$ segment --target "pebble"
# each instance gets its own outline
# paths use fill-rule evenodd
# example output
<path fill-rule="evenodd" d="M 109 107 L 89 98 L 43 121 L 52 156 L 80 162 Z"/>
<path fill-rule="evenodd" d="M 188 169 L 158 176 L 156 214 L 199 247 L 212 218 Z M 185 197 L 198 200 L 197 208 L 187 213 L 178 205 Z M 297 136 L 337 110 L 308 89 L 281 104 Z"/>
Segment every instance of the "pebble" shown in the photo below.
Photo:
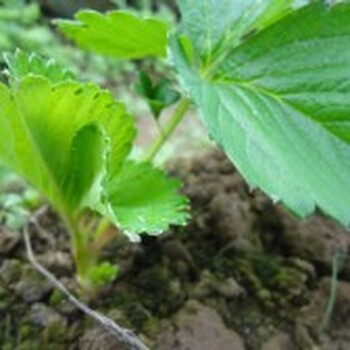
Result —
<path fill-rule="evenodd" d="M 173 320 L 173 324 L 161 331 L 156 342 L 152 348 L 155 350 L 211 350 L 215 349 L 226 350 L 245 350 L 244 342 L 240 335 L 234 331 L 227 328 L 217 311 L 192 300 L 187 303 L 184 308 L 180 310 Z"/>

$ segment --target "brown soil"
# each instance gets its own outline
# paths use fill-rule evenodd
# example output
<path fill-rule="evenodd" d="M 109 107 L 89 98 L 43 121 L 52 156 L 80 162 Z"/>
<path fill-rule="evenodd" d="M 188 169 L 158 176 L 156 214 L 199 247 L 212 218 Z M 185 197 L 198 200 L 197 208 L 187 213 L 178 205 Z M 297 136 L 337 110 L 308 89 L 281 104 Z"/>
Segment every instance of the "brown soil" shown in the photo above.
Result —
<path fill-rule="evenodd" d="M 212 152 L 196 159 L 179 162 L 170 166 L 170 173 L 184 179 L 184 192 L 191 199 L 192 219 L 185 228 L 174 228 L 158 238 L 144 236 L 141 244 L 134 246 L 121 237 L 103 253 L 111 262 L 120 264 L 121 274 L 117 281 L 101 289 L 97 295 L 89 301 L 90 306 L 104 313 L 122 325 L 134 329 L 153 350 L 239 350 L 350 349 L 350 262 L 346 259 L 350 242 L 350 235 L 333 221 L 318 214 L 307 220 L 299 221 L 279 205 L 275 205 L 261 193 L 250 190 L 228 160 L 220 152 Z M 27 261 L 19 234 L 2 227 L 0 234 L 0 349 L 121 349 L 114 339 L 79 312 L 45 280 L 35 272 Z M 48 233 L 32 231 L 35 252 L 39 259 L 72 290 L 76 288 L 72 261 L 69 251 L 69 243 L 63 226 L 54 214 L 48 211 L 40 219 L 41 224 Z M 330 321 L 324 333 L 319 330 L 324 319 L 332 281 L 331 275 L 335 252 L 342 257 L 336 299 Z"/>

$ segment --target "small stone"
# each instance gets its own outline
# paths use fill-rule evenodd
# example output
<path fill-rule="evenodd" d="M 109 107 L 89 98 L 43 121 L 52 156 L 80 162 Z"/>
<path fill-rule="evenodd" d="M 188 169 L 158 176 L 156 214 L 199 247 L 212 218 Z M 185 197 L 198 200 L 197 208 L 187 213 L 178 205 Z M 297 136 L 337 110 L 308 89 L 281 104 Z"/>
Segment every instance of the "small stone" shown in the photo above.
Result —
<path fill-rule="evenodd" d="M 194 298 L 200 298 L 198 299 L 204 298 L 211 295 L 213 291 L 213 285 L 215 282 L 215 278 L 213 274 L 209 271 L 207 270 L 203 270 L 200 277 L 200 281 L 196 284 L 191 293 Z"/>
<path fill-rule="evenodd" d="M 18 232 L 9 230 L 3 227 L 0 227 L 0 255 L 3 254 L 3 255 L 8 254 L 14 250 L 16 248 L 20 241 L 20 235 Z"/>
<path fill-rule="evenodd" d="M 201 274 L 200 281 L 196 284 L 191 293 L 194 298 L 202 299 L 214 295 L 219 295 L 227 299 L 231 299 L 236 298 L 244 294 L 245 290 L 232 278 L 228 278 L 224 280 L 220 280 L 213 274 L 209 270 L 204 270 Z"/>
<path fill-rule="evenodd" d="M 233 278 L 228 278 L 218 285 L 217 284 L 215 288 L 218 294 L 222 296 L 227 299 L 233 299 L 238 297 L 244 294 L 245 292 L 244 288 L 239 285 Z"/>
<path fill-rule="evenodd" d="M 227 328 L 218 313 L 213 309 L 203 305 L 195 301 L 189 301 L 186 305 L 175 317 L 171 325 L 166 327 L 165 330 L 161 331 L 153 347 L 154 350 L 211 350 L 215 349 L 226 350 L 245 350 L 243 339 L 236 332 Z"/>

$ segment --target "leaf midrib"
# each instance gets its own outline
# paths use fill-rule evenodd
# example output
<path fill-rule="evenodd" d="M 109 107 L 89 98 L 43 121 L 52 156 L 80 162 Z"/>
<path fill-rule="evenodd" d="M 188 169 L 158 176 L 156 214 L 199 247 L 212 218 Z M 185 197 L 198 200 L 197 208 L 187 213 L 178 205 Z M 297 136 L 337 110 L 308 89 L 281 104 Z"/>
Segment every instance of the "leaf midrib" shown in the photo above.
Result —
<path fill-rule="evenodd" d="M 47 163 L 40 147 L 37 143 L 34 136 L 31 132 L 26 120 L 25 116 L 21 108 L 17 98 L 14 95 L 14 102 L 22 125 L 30 143 L 34 153 L 38 155 L 39 161 L 46 173 L 48 177 L 49 181 L 53 186 L 54 192 L 55 190 L 54 196 L 58 199 L 55 204 L 51 198 L 51 204 L 58 207 L 54 208 L 65 217 L 68 217 L 68 213 L 66 213 L 62 192 L 58 183 L 52 171 Z M 44 195 L 45 193 L 45 189 L 42 189 Z"/>
<path fill-rule="evenodd" d="M 283 105 L 284 101 L 283 100 L 277 97 L 276 99 L 275 96 L 276 95 L 266 93 L 262 91 L 261 92 L 257 89 L 251 88 L 249 86 L 245 86 L 241 85 L 243 92 L 245 88 L 247 91 L 247 89 L 256 94 L 266 96 L 273 99 L 278 102 L 276 103 L 282 103 Z M 293 106 L 289 105 L 291 104 L 286 103 L 286 106 L 290 108 L 295 111 L 300 113 L 300 111 Z M 304 157 L 304 153 L 302 152 L 298 152 L 301 157 L 305 159 L 305 164 L 309 163 L 308 162 L 308 159 Z M 314 121 L 316 120 L 312 119 L 313 122 L 316 122 Z M 323 127 L 323 128 L 325 131 L 327 130 Z M 348 184 L 344 183 L 345 186 Z M 240 87 L 238 83 L 238 88 Z M 315 201 L 315 198 L 312 199 Z M 304 113 L 301 114 L 305 115 Z M 310 117 L 309 117 L 310 119 L 312 118 Z M 322 174 L 319 175 L 322 176 Z"/>
<path fill-rule="evenodd" d="M 327 121 L 323 122 L 315 118 L 302 108 L 298 105 L 289 100 L 285 99 L 280 95 L 269 89 L 260 85 L 252 84 L 251 85 L 251 81 L 237 80 L 230 78 L 230 80 L 216 80 L 211 83 L 225 85 L 229 86 L 230 83 L 235 85 L 246 89 L 252 92 L 257 94 L 261 94 L 271 98 L 282 104 L 284 104 L 290 108 L 301 114 L 307 118 L 320 126 L 338 140 L 348 145 L 344 140 L 340 138 L 326 127 L 325 124 L 328 124 L 332 121 Z M 336 122 L 341 122 L 340 120 Z"/>
<path fill-rule="evenodd" d="M 287 11 L 281 19 L 267 27 L 260 30 L 258 28 L 254 28 L 254 24 L 258 21 L 263 12 L 260 13 L 255 19 L 255 20 L 248 25 L 245 31 L 243 31 L 238 35 L 234 32 L 236 32 L 237 23 L 239 25 L 241 21 L 249 12 L 256 4 L 254 3 L 248 6 L 242 14 L 237 20 L 233 22 L 216 46 L 217 47 L 207 46 L 210 48 L 205 57 L 207 58 L 202 69 L 202 77 L 209 77 L 213 75 L 219 65 L 226 60 L 228 56 L 232 55 L 241 45 L 245 43 L 245 41 L 241 39 L 254 29 L 258 29 L 258 34 L 265 30 L 278 23 L 282 18 L 286 17 L 292 13 L 291 11 Z M 235 39 L 235 41 L 229 45 L 227 43 L 233 39 Z M 212 59 L 210 64 L 208 58 Z"/>

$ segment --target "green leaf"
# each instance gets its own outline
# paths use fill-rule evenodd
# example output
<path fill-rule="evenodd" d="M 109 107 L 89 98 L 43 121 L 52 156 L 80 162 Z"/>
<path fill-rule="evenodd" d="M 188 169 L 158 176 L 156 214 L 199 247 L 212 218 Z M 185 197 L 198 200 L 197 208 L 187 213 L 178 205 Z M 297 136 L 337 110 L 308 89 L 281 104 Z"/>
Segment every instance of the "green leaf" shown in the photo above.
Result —
<path fill-rule="evenodd" d="M 154 91 L 154 89 L 152 81 L 149 75 L 146 73 L 142 71 L 140 71 L 139 75 L 139 79 L 137 83 L 135 85 L 135 89 L 138 94 L 143 97 L 150 98 L 148 97 L 153 97 Z"/>
<path fill-rule="evenodd" d="M 116 226 L 122 228 L 125 234 L 133 241 L 139 241 L 139 234 L 146 232 L 151 235 L 157 235 L 167 229 L 170 224 L 179 225 L 184 225 L 188 217 L 187 211 L 188 207 L 187 199 L 178 193 L 180 186 L 179 181 L 167 178 L 163 172 L 154 168 L 149 163 L 142 163 L 138 164 L 131 162 L 126 162 L 119 173 L 114 176 L 106 186 L 105 201 L 104 206 L 99 209 L 109 217 Z"/>
<path fill-rule="evenodd" d="M 182 16 L 182 24 L 183 32 L 190 38 L 195 49 L 203 59 L 210 61 L 222 55 L 222 49 L 226 48 L 227 43 L 233 44 L 237 44 L 241 41 L 242 37 L 252 31 L 260 30 L 276 21 L 291 11 L 293 6 L 297 6 L 302 1 L 288 0 L 224 0 L 218 1 L 212 0 L 195 2 L 192 0 L 179 0 L 179 3 Z"/>
<path fill-rule="evenodd" d="M 301 8 L 251 36 L 240 43 L 227 44 L 220 60 L 216 59 L 207 64 L 205 71 L 190 66 L 178 41 L 174 41 L 172 46 L 174 58 L 184 84 L 198 105 L 208 131 L 227 153 L 252 187 L 258 186 L 276 200 L 281 200 L 300 216 L 309 215 L 317 206 L 346 225 L 350 225 L 350 194 L 348 190 L 350 182 L 350 4 L 339 4 L 331 7 L 318 3 Z"/>
<path fill-rule="evenodd" d="M 142 58 L 148 56 L 154 56 L 165 57 L 166 55 L 168 26 L 163 22 L 153 18 L 142 19 L 137 17 L 130 13 L 122 11 L 111 11 L 104 15 L 94 11 L 89 10 L 85 10 L 77 13 L 75 21 L 67 20 L 61 20 L 57 21 L 60 30 L 69 38 L 75 41 L 77 45 L 83 48 L 100 54 L 113 56 L 120 58 Z"/>
<path fill-rule="evenodd" d="M 96 124 L 87 124 L 79 129 L 73 138 L 71 145 L 67 168 L 69 172 L 65 178 L 61 188 L 64 189 L 67 201 L 73 209 L 78 207 L 82 196 L 90 191 L 96 181 L 97 184 L 100 179 L 96 176 L 103 170 L 106 146 L 102 132 Z"/>
<path fill-rule="evenodd" d="M 10 75 L 12 79 L 20 79 L 30 74 L 43 76 L 47 78 L 53 82 L 57 82 L 74 79 L 74 75 L 55 61 L 56 60 L 50 59 L 46 59 L 34 53 L 26 53 L 20 50 L 16 50 L 15 54 L 4 54 L 4 58 L 9 70 Z"/>
<path fill-rule="evenodd" d="M 154 94 L 154 99 L 163 103 L 165 107 L 168 107 L 178 102 L 181 96 L 180 93 L 175 90 L 171 87 L 172 82 L 170 80 L 166 79 L 162 79 L 155 87 Z"/>
<path fill-rule="evenodd" d="M 53 83 L 43 77 L 29 76 L 10 87 L 0 84 L 0 131 L 2 136 L 0 142 L 0 157 L 5 164 L 15 170 L 42 192 L 59 212 L 64 215 L 85 205 L 93 192 L 98 199 L 100 188 L 99 184 L 107 170 L 111 174 L 118 171 L 129 151 L 135 134 L 131 117 L 126 114 L 123 106 L 115 101 L 109 92 L 100 90 L 96 85 L 73 82 Z"/>
<path fill-rule="evenodd" d="M 112 282 L 118 277 L 119 273 L 119 268 L 117 265 L 113 265 L 106 261 L 103 261 L 97 265 L 93 266 L 89 272 L 89 277 L 94 286 L 102 286 L 108 283 Z"/>
<path fill-rule="evenodd" d="M 155 119 L 158 119 L 162 111 L 166 108 L 178 102 L 181 96 L 180 93 L 175 90 L 171 88 L 172 82 L 167 79 L 161 79 L 158 83 L 154 85 L 150 77 L 144 72 L 140 72 L 139 80 L 135 87 L 136 92 L 145 98 L 152 112 Z"/>

